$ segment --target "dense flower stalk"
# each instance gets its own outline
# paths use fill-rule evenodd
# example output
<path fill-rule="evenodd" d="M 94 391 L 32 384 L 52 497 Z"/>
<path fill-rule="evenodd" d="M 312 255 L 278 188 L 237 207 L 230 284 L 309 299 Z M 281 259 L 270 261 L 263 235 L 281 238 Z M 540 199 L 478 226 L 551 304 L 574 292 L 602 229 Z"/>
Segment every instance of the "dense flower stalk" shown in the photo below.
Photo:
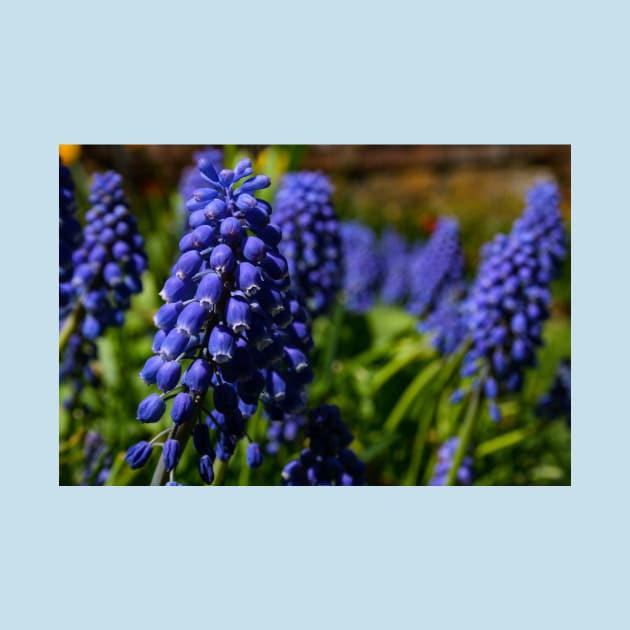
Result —
<path fill-rule="evenodd" d="M 458 224 L 454 219 L 442 218 L 437 221 L 435 230 L 427 243 L 415 245 L 408 258 L 408 264 L 410 283 L 407 310 L 421 318 L 418 328 L 421 332 L 430 334 L 432 345 L 442 354 L 449 354 L 456 350 L 466 336 L 466 328 L 462 313 L 462 304 L 467 288 L 464 278 L 464 259 L 460 241 Z"/>
<path fill-rule="evenodd" d="M 569 426 L 571 425 L 571 367 L 570 360 L 566 358 L 558 363 L 555 376 L 552 384 L 549 390 L 540 397 L 536 406 L 536 415 L 545 420 L 564 419 Z"/>
<path fill-rule="evenodd" d="M 416 259 L 412 270 L 413 274 L 409 289 L 410 293 L 407 308 L 412 314 L 422 317 L 436 309 L 443 295 L 455 285 L 461 283 L 464 270 L 464 260 L 459 238 L 459 228 L 455 219 L 439 218 L 435 230 L 427 243 L 415 252 Z"/>
<path fill-rule="evenodd" d="M 246 437 L 246 421 L 255 411 L 260 400 L 271 418 L 281 420 L 288 414 L 301 413 L 305 406 L 305 384 L 313 378 L 306 352 L 311 342 L 307 314 L 289 288 L 288 264 L 278 249 L 282 231 L 270 222 L 271 206 L 254 193 L 271 185 L 268 176 L 254 176 L 250 160 L 240 160 L 233 170 L 225 169 L 217 172 L 210 160 L 202 158 L 198 165 L 205 186 L 195 190 L 187 203 L 190 230 L 179 242 L 180 255 L 160 293 L 165 303 L 153 318 L 158 329 L 153 344 L 154 355 L 148 359 L 140 374 L 145 383 L 157 386 L 161 394 L 152 393 L 139 404 L 137 418 L 144 423 L 158 422 L 166 412 L 166 401 L 171 399 L 169 439 L 179 443 L 179 457 L 190 434 L 197 453 L 200 478 L 207 484 L 214 481 L 213 462 L 230 460 L 239 439 Z M 152 453 L 155 438 L 150 443 L 142 442 L 129 448 L 127 460 L 133 468 L 144 465 Z M 248 449 L 248 461 L 253 468 L 261 464 L 262 453 L 256 445 Z M 177 464 L 170 446 L 163 465 L 173 478 Z"/>
<path fill-rule="evenodd" d="M 410 252 L 407 242 L 394 228 L 388 228 L 383 233 L 380 240 L 380 256 L 383 268 L 382 273 L 382 281 L 380 291 L 380 296 L 382 303 L 390 305 L 400 305 L 404 304 L 408 296 L 410 277 L 408 265 Z"/>
<path fill-rule="evenodd" d="M 64 315 L 80 304 L 84 312 L 80 332 L 86 339 L 94 339 L 100 336 L 107 327 L 122 325 L 125 310 L 129 308 L 131 295 L 141 292 L 142 286 L 140 277 L 146 267 L 143 237 L 138 233 L 135 217 L 131 214 L 121 186 L 122 180 L 120 175 L 111 171 L 103 174 L 95 174 L 89 199 L 92 207 L 86 214 L 86 224 L 81 245 L 73 254 L 72 298 Z"/>
<path fill-rule="evenodd" d="M 310 411 L 306 428 L 306 435 L 310 444 L 301 453 L 298 459 L 293 460 L 286 465 L 282 473 L 282 481 L 284 485 L 363 485 L 365 481 L 365 466 L 349 448 L 353 438 L 352 434 L 341 418 L 338 407 L 332 405 L 324 405 Z"/>
<path fill-rule="evenodd" d="M 60 318 L 72 299 L 72 288 L 71 283 L 73 267 L 72 260 L 73 253 L 81 243 L 82 233 L 81 225 L 76 218 L 76 203 L 74 193 L 74 184 L 70 170 L 62 164 L 60 159 L 59 164 L 59 296 Z"/>
<path fill-rule="evenodd" d="M 438 450 L 438 458 L 434 470 L 433 476 L 428 485 L 447 485 L 449 474 L 453 465 L 453 460 L 458 448 L 459 442 L 459 438 L 456 436 L 448 439 Z M 471 485 L 472 481 L 472 474 L 473 462 L 472 457 L 466 455 L 463 459 L 456 475 L 456 479 L 457 485 Z"/>
<path fill-rule="evenodd" d="M 342 264 L 338 222 L 332 201 L 333 188 L 329 178 L 320 173 L 304 171 L 285 175 L 275 199 L 275 220 L 284 236 L 278 248 L 287 260 L 293 288 L 313 318 L 329 312 L 341 285 L 341 274 Z"/>
<path fill-rule="evenodd" d="M 340 232 L 344 265 L 343 285 L 346 307 L 349 311 L 360 314 L 365 312 L 371 308 L 375 302 L 380 284 L 382 267 L 378 250 L 378 243 L 375 233 L 367 226 L 355 221 L 341 222 Z"/>
<path fill-rule="evenodd" d="M 97 378 L 91 364 L 97 357 L 96 340 L 108 326 L 122 324 L 125 310 L 129 308 L 131 295 L 141 290 L 140 276 L 146 266 L 143 238 L 138 233 L 135 219 L 130 213 L 121 186 L 121 176 L 109 171 L 103 175 L 95 175 L 89 199 L 92 208 L 86 213 L 86 225 L 81 237 L 80 245 L 73 250 L 69 266 L 70 272 L 60 284 L 60 294 L 65 296 L 60 302 L 60 328 L 71 331 L 62 352 L 60 368 L 60 382 L 70 382 L 72 394 L 63 402 L 69 410 L 74 409 L 84 385 L 96 386 Z M 60 206 L 63 197 L 68 205 L 72 188 L 67 169 L 60 170 Z"/>
<path fill-rule="evenodd" d="M 548 318 L 551 299 L 550 284 L 566 252 L 566 236 L 559 210 L 559 197 L 556 185 L 544 183 L 536 186 L 528 192 L 526 209 L 521 217 L 515 222 L 509 235 L 499 235 L 483 248 L 479 272 L 466 304 L 467 323 L 472 345 L 464 360 L 462 375 L 481 378 L 485 398 L 489 401 L 490 415 L 495 420 L 500 420 L 500 413 L 495 401 L 503 392 L 515 392 L 521 390 L 525 368 L 536 365 L 536 350 L 542 343 L 542 324 Z"/>

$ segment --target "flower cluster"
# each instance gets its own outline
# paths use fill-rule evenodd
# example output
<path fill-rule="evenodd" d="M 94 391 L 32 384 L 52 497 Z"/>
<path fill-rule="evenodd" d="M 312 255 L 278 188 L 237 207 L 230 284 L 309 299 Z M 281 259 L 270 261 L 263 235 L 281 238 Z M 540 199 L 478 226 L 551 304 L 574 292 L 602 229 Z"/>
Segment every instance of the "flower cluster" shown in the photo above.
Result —
<path fill-rule="evenodd" d="M 72 261 L 72 255 L 80 244 L 82 235 L 81 227 L 76 218 L 76 205 L 74 193 L 74 183 L 69 169 L 63 165 L 60 159 L 59 166 L 59 295 L 60 317 L 72 298 L 72 290 L 71 283 L 73 266 Z"/>
<path fill-rule="evenodd" d="M 571 421 L 571 369 L 570 360 L 565 358 L 558 363 L 554 380 L 549 390 L 540 397 L 536 406 L 536 413 L 538 417 L 547 420 L 551 420 L 564 418 L 570 427 Z"/>
<path fill-rule="evenodd" d="M 435 230 L 426 245 L 417 250 L 412 279 L 410 283 L 410 293 L 407 308 L 412 314 L 422 317 L 434 310 L 445 292 L 462 281 L 464 269 L 464 260 L 459 238 L 459 228 L 457 223 L 454 219 L 440 218 L 437 223 Z"/>
<path fill-rule="evenodd" d="M 380 297 L 382 302 L 389 305 L 402 304 L 406 301 L 409 289 L 409 279 L 408 267 L 410 252 L 406 241 L 394 228 L 388 228 L 383 233 L 380 240 L 380 258 L 382 262 L 382 279 L 380 291 Z"/>
<path fill-rule="evenodd" d="M 122 325 L 125 310 L 129 308 L 131 295 L 139 293 L 142 288 L 140 277 L 146 267 L 146 256 L 144 252 L 144 240 L 138 232 L 135 218 L 130 212 L 121 185 L 122 179 L 119 174 L 111 171 L 95 175 L 89 199 L 92 208 L 86 213 L 86 224 L 81 245 L 72 256 L 74 271 L 72 279 L 73 298 L 70 305 L 80 304 L 85 314 L 82 321 L 81 334 L 91 340 L 100 336 L 107 327 Z"/>
<path fill-rule="evenodd" d="M 261 175 L 255 176 L 249 160 L 240 160 L 233 170 L 225 169 L 217 172 L 211 161 L 202 158 L 198 165 L 206 187 L 196 189 L 187 203 L 190 230 L 179 242 L 180 255 L 160 293 L 165 303 L 156 313 L 154 320 L 159 329 L 154 338 L 154 355 L 147 360 L 139 376 L 146 384 L 155 384 L 162 394 L 149 394 L 138 406 L 137 419 L 144 423 L 158 422 L 166 411 L 166 399 L 173 399 L 170 415 L 173 422 L 167 440 L 162 444 L 164 469 L 173 475 L 188 435 L 192 434 L 193 444 L 199 456 L 198 469 L 203 482 L 212 483 L 214 459 L 227 461 L 233 453 L 238 440 L 246 436 L 246 421 L 255 411 L 260 399 L 271 419 L 281 420 L 287 415 L 302 413 L 305 406 L 305 384 L 313 378 L 306 352 L 311 340 L 307 314 L 289 288 L 288 264 L 278 249 L 282 231 L 270 221 L 271 205 L 253 195 L 271 184 L 269 178 Z M 144 466 L 152 451 L 157 436 L 150 442 L 143 441 L 128 449 L 127 460 L 133 468 Z M 248 449 L 248 461 L 253 468 L 261 464 L 262 452 L 258 445 L 252 442 Z M 206 400 L 211 389 L 213 410 Z"/>
<path fill-rule="evenodd" d="M 372 230 L 367 226 L 355 221 L 348 221 L 340 223 L 340 232 L 344 265 L 343 280 L 343 287 L 347 309 L 352 312 L 361 314 L 370 309 L 374 304 L 380 284 L 382 268 L 378 251 L 378 244 L 376 236 Z"/>
<path fill-rule="evenodd" d="M 282 481 L 284 485 L 363 485 L 365 481 L 365 466 L 348 447 L 353 439 L 352 434 L 342 420 L 338 408 L 333 405 L 324 405 L 310 411 L 305 433 L 309 441 L 309 446 L 302 451 L 298 459 L 293 460 L 286 465 L 282 473 Z"/>
<path fill-rule="evenodd" d="M 341 247 L 337 217 L 331 199 L 333 188 L 328 177 L 320 173 L 304 171 L 285 175 L 275 199 L 275 220 L 284 236 L 278 248 L 288 261 L 292 286 L 313 318 L 329 311 L 341 286 Z"/>
<path fill-rule="evenodd" d="M 489 401 L 490 416 L 497 422 L 501 416 L 495 400 L 503 391 L 514 392 L 521 390 L 525 368 L 534 366 L 536 361 L 536 348 L 542 344 L 542 324 L 548 317 L 551 300 L 550 283 L 566 253 L 565 233 L 558 205 L 559 196 L 555 185 L 545 183 L 535 186 L 527 195 L 527 206 L 521 218 L 516 221 L 509 236 L 501 234 L 484 247 L 478 276 L 467 299 L 466 314 L 472 345 L 464 360 L 462 376 L 476 376 L 481 379 L 485 398 Z"/>
<path fill-rule="evenodd" d="M 438 459 L 435 466 L 433 476 L 428 485 L 446 485 L 453 465 L 453 460 L 459 445 L 459 438 L 456 436 L 448 439 L 438 450 Z M 472 473 L 473 461 L 471 456 L 465 455 L 456 474 L 456 481 L 457 485 L 471 485 L 472 481 Z"/>

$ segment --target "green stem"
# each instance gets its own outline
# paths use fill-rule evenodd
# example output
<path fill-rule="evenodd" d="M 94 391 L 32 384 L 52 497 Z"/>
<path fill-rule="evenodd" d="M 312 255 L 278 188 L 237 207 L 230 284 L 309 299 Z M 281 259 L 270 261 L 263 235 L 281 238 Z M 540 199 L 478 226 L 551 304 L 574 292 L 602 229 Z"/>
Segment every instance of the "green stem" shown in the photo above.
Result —
<path fill-rule="evenodd" d="M 416 485 L 417 480 L 423 456 L 428 432 L 436 413 L 439 402 L 438 396 L 436 404 L 431 407 L 431 413 L 420 414 L 418 425 L 409 466 L 404 478 L 404 485 Z"/>
<path fill-rule="evenodd" d="M 222 485 L 228 468 L 228 463 L 216 458 L 214 464 L 214 480 L 212 485 Z"/>
<path fill-rule="evenodd" d="M 481 387 L 479 383 L 473 390 L 472 395 L 465 419 L 459 434 L 459 442 L 448 477 L 446 485 L 455 485 L 457 473 L 466 453 L 480 415 Z"/>
<path fill-rule="evenodd" d="M 332 367 L 336 356 L 340 333 L 345 309 L 342 302 L 339 298 L 334 307 L 333 315 L 330 321 L 330 332 L 324 360 L 323 381 L 322 392 L 320 398 L 325 398 L 328 394 L 332 385 Z"/>

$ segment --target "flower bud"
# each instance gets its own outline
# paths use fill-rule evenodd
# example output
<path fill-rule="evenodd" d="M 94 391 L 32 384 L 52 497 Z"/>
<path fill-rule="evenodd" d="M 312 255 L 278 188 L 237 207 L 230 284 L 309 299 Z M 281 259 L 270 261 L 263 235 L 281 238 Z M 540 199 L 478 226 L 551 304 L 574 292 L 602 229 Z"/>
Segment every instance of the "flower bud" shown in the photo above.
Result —
<path fill-rule="evenodd" d="M 144 423 L 151 423 L 159 421 L 163 414 L 166 406 L 164 400 L 157 394 L 153 393 L 148 396 L 139 404 L 137 412 L 137 419 Z"/>

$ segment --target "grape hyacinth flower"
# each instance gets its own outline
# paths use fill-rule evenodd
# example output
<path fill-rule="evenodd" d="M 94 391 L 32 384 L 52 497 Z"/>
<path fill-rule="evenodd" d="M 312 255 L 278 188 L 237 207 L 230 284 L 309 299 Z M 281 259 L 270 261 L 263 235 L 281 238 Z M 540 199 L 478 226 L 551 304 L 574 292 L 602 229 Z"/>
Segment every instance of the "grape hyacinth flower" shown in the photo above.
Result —
<path fill-rule="evenodd" d="M 329 179 L 321 173 L 304 171 L 285 175 L 275 198 L 275 221 L 282 231 L 283 238 L 279 245 L 279 250 L 287 260 L 293 287 L 312 318 L 329 312 L 341 285 L 341 247 L 338 222 L 332 202 L 333 188 Z"/>
<path fill-rule="evenodd" d="M 462 312 L 462 304 L 467 288 L 464 278 L 464 259 L 459 237 L 459 227 L 454 219 L 440 218 L 428 243 L 415 245 L 409 258 L 410 293 L 407 309 L 411 313 L 420 316 L 419 331 L 430 335 L 432 344 L 440 354 L 447 355 L 455 351 L 463 341 L 467 331 Z"/>
<path fill-rule="evenodd" d="M 74 193 L 74 184 L 70 170 L 64 166 L 60 159 L 59 164 L 59 297 L 60 317 L 72 298 L 72 290 L 71 283 L 73 267 L 72 260 L 72 255 L 81 243 L 82 235 L 82 229 L 76 217 L 76 205 Z"/>
<path fill-rule="evenodd" d="M 146 384 L 156 385 L 161 394 L 152 393 L 139 404 L 137 418 L 144 423 L 158 422 L 166 412 L 166 401 L 172 399 L 170 410 L 171 423 L 163 450 L 162 462 L 154 476 L 154 483 L 162 483 L 169 472 L 171 482 L 189 436 L 198 455 L 198 468 L 201 479 L 208 484 L 214 482 L 214 460 L 229 461 L 239 440 L 247 437 L 246 424 L 261 400 L 270 417 L 281 420 L 287 414 L 301 413 L 305 406 L 305 385 L 313 378 L 306 352 L 311 342 L 307 314 L 289 289 L 288 264 L 278 249 L 282 231 L 270 222 L 271 206 L 254 193 L 271 185 L 268 177 L 254 174 L 249 159 L 239 161 L 233 170 L 225 169 L 217 172 L 210 160 L 202 158 L 198 165 L 205 186 L 195 190 L 187 203 L 190 230 L 179 242 L 180 255 L 159 294 L 165 303 L 155 314 L 156 333 L 153 348 L 155 354 L 147 360 L 139 375 Z M 142 442 L 129 449 L 127 459 L 131 466 L 140 467 L 148 461 L 157 437 L 149 442 Z M 253 468 L 261 464 L 262 456 L 260 447 L 249 445 L 248 461 Z M 173 441 L 180 444 L 175 458 Z"/>
<path fill-rule="evenodd" d="M 302 451 L 298 459 L 293 460 L 286 465 L 282 473 L 282 485 L 365 485 L 365 465 L 357 457 L 353 451 L 348 448 L 353 439 L 352 434 L 341 418 L 338 407 L 332 405 L 324 405 L 310 411 L 306 430 L 309 446 Z"/>
<path fill-rule="evenodd" d="M 63 315 L 68 315 L 80 305 L 80 334 L 87 339 L 97 339 L 108 326 L 120 326 L 124 318 L 124 311 L 129 308 L 131 295 L 139 293 L 142 288 L 140 277 L 146 267 L 143 237 L 138 233 L 135 217 L 131 215 L 121 187 L 122 179 L 119 174 L 111 171 L 102 174 L 95 174 L 89 199 L 92 207 L 86 214 L 86 224 L 81 245 L 73 254 L 72 259 L 74 270 L 71 283 L 73 293 L 72 300 Z"/>
<path fill-rule="evenodd" d="M 89 200 L 93 207 L 85 214 L 87 223 L 79 247 L 74 250 L 71 257 L 72 278 L 60 284 L 60 292 L 67 296 L 64 301 L 60 300 L 60 347 L 61 353 L 60 382 L 70 382 L 72 393 L 63 403 L 68 410 L 73 410 L 85 385 L 95 386 L 98 380 L 90 364 L 98 357 L 95 341 L 109 325 L 122 325 L 125 310 L 129 308 L 131 295 L 141 290 L 140 276 L 146 266 L 143 238 L 138 234 L 135 219 L 130 213 L 121 188 L 121 176 L 112 172 L 95 176 Z"/>
<path fill-rule="evenodd" d="M 546 420 L 551 420 L 564 418 L 569 427 L 571 424 L 571 370 L 570 359 L 566 358 L 558 363 L 554 380 L 549 390 L 539 398 L 536 407 L 536 415 L 540 418 Z"/>
<path fill-rule="evenodd" d="M 341 222 L 340 232 L 344 265 L 343 282 L 343 288 L 345 296 L 346 307 L 350 312 L 361 314 L 369 310 L 375 302 L 381 279 L 381 264 L 376 236 L 372 230 L 367 226 L 355 221 Z"/>
<path fill-rule="evenodd" d="M 556 185 L 544 183 L 536 186 L 528 192 L 526 208 L 521 217 L 516 220 L 509 235 L 500 234 L 482 249 L 482 259 L 477 278 L 471 289 L 465 308 L 468 328 L 473 346 L 464 358 L 462 376 L 474 376 L 479 380 L 493 420 L 500 420 L 500 411 L 495 401 L 502 393 L 521 391 L 525 368 L 536 365 L 536 350 L 542 343 L 542 324 L 548 318 L 551 299 L 550 284 L 566 254 L 566 236 L 559 209 L 559 197 Z"/>
<path fill-rule="evenodd" d="M 438 459 L 435 466 L 433 476 L 428 485 L 436 486 L 439 485 L 447 485 L 449 474 L 453 465 L 453 461 L 459 445 L 459 438 L 456 436 L 448 439 L 438 450 Z M 466 455 L 463 459 L 456 475 L 456 485 L 472 485 L 472 472 L 473 462 L 472 457 Z"/>
<path fill-rule="evenodd" d="M 383 274 L 380 296 L 382 303 L 390 305 L 401 305 L 405 303 L 409 289 L 409 248 L 404 238 L 394 228 L 387 228 L 383 233 L 380 240 L 380 256 L 383 266 Z"/>
<path fill-rule="evenodd" d="M 459 228 L 456 220 L 447 218 L 439 218 L 435 230 L 426 244 L 414 252 L 415 258 L 409 289 L 409 300 L 407 306 L 409 312 L 420 317 L 424 317 L 436 308 L 444 292 L 462 281 L 464 269 L 464 260 L 459 238 Z"/>

